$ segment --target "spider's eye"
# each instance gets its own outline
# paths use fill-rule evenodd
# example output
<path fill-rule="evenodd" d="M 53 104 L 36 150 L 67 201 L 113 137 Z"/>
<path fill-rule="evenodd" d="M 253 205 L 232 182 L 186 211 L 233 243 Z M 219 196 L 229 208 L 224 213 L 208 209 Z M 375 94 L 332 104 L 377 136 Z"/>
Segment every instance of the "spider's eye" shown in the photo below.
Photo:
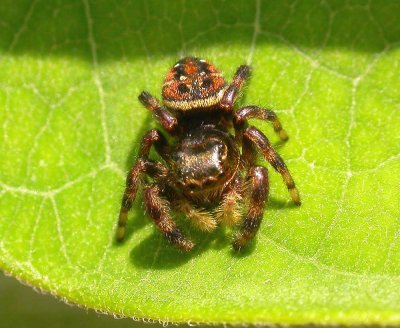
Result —
<path fill-rule="evenodd" d="M 178 86 L 178 91 L 181 93 L 185 93 L 189 92 L 189 88 L 185 85 L 187 84 L 181 83 Z"/>
<path fill-rule="evenodd" d="M 198 186 L 194 183 L 190 183 L 186 186 L 191 190 L 195 190 L 197 187 Z"/>
<path fill-rule="evenodd" d="M 207 89 L 211 86 L 212 82 L 213 81 L 209 78 L 207 78 L 203 81 L 202 86 L 202 87 Z"/>

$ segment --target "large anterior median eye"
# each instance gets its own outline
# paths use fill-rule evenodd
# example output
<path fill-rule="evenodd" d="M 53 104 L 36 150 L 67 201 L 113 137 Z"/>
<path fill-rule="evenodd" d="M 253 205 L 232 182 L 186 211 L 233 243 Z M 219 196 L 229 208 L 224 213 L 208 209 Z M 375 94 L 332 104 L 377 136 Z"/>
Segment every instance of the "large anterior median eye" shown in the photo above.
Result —
<path fill-rule="evenodd" d="M 189 92 L 189 88 L 185 85 L 187 84 L 181 83 L 178 86 L 178 91 L 181 93 L 185 93 Z"/>
<path fill-rule="evenodd" d="M 210 78 L 206 78 L 202 83 L 201 87 L 208 89 L 211 85 L 212 84 L 212 80 Z"/>

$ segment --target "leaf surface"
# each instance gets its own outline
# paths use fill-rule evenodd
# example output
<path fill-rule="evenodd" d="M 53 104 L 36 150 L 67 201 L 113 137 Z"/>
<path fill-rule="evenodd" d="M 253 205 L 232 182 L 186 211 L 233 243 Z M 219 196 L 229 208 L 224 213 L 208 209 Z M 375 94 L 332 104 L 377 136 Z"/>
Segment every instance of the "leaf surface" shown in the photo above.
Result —
<path fill-rule="evenodd" d="M 9 0 L 0 4 L 0 244 L 0 266 L 20 279 L 74 303 L 114 314 L 178 322 L 318 324 L 400 323 L 400 96 L 399 3 L 395 1 L 290 1 L 286 2 L 260 1 L 118 1 L 18 1 L 17 5 Z M 139 200 L 130 214 L 129 239 L 121 246 L 115 245 L 113 238 L 125 177 L 137 154 L 141 136 L 155 124 L 148 112 L 138 103 L 137 96 L 144 88 L 159 98 L 163 77 L 170 66 L 184 54 L 207 58 L 224 72 L 229 81 L 239 64 L 252 62 L 253 76 L 240 103 L 273 107 L 290 136 L 289 142 L 281 146 L 268 123 L 254 122 L 271 140 L 285 160 L 299 188 L 304 204 L 299 208 L 292 206 L 280 177 L 270 169 L 270 200 L 258 237 L 252 248 L 240 255 L 231 252 L 229 232 L 222 229 L 213 234 L 203 234 L 185 226 L 185 231 L 198 243 L 195 252 L 183 254 L 169 246 L 146 217 Z"/>

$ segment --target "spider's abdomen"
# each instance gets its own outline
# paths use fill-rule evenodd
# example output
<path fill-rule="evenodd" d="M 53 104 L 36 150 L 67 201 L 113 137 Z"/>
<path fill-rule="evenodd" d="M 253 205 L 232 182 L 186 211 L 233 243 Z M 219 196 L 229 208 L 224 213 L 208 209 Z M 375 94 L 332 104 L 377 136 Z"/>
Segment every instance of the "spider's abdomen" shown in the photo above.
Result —
<path fill-rule="evenodd" d="M 227 133 L 208 126 L 202 126 L 189 132 L 175 148 L 171 156 L 171 166 L 178 181 L 186 193 L 191 194 L 200 193 L 207 190 L 220 189 L 230 180 L 235 173 L 239 165 L 240 153 L 231 135 Z"/>

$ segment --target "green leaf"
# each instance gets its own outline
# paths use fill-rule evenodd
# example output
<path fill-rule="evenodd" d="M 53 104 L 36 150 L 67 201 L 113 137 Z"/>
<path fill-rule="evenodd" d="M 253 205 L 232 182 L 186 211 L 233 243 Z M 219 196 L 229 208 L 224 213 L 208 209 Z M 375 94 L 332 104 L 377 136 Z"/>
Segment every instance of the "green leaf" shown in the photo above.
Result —
<path fill-rule="evenodd" d="M 0 6 L 0 267 L 24 281 L 76 304 L 114 314 L 179 322 L 321 324 L 400 323 L 400 87 L 400 4 L 396 1 L 148 1 L 16 1 L 6 0 Z M 155 123 L 136 97 L 144 89 L 159 97 L 163 76 L 176 59 L 189 54 L 209 59 L 231 79 L 236 67 L 248 60 L 253 65 L 253 76 L 241 103 L 274 107 L 290 137 L 289 143 L 276 146 L 293 174 L 304 202 L 300 208 L 292 206 L 280 177 L 270 169 L 271 194 L 264 220 L 253 247 L 239 256 L 231 251 L 229 232 L 222 229 L 213 234 L 203 234 L 185 226 L 185 230 L 198 244 L 191 254 L 184 254 L 169 246 L 146 217 L 139 201 L 130 215 L 128 240 L 121 246 L 115 245 L 113 238 L 126 173 L 136 156 L 141 136 Z M 268 123 L 254 122 L 276 145 L 277 139 Z"/>

